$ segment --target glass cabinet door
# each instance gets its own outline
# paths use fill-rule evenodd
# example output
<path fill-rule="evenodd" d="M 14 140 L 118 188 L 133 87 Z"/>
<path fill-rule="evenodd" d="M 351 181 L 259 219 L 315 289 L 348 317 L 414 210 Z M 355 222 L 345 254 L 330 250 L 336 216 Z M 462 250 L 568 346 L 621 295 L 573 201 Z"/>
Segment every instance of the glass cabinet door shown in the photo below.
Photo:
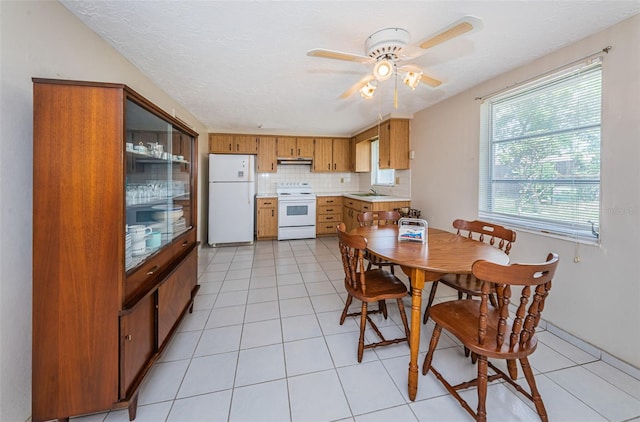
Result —
<path fill-rule="evenodd" d="M 191 179 L 192 144 L 193 138 L 177 129 L 173 125 L 142 107 L 128 98 L 126 102 L 125 141 L 126 173 L 125 184 L 126 217 L 125 238 L 125 267 L 127 271 L 136 267 L 180 235 L 192 227 Z"/>

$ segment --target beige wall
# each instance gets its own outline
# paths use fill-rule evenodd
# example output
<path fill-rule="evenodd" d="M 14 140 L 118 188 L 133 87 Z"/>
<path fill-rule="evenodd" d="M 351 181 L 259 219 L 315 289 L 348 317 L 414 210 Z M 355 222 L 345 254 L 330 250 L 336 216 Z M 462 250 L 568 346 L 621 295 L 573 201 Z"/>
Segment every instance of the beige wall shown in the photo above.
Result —
<path fill-rule="evenodd" d="M 610 45 L 614 48 L 604 59 L 603 77 L 602 154 L 601 180 L 602 187 L 601 247 L 589 246 L 520 231 L 512 253 L 512 261 L 542 260 L 550 250 L 560 253 L 561 262 L 544 315 L 547 320 L 561 329 L 640 369 L 640 276 L 638 272 L 640 251 L 640 50 L 640 15 L 515 70 L 502 75 L 414 115 L 411 128 L 412 146 L 421 165 L 412 165 L 412 205 L 421 210 L 432 226 L 450 228 L 453 218 L 477 219 L 478 190 L 479 118 L 480 102 L 474 99 L 581 58 Z M 574 263 L 574 256 L 580 256 L 581 263 Z"/>
<path fill-rule="evenodd" d="M 207 150 L 206 128 L 142 74 L 131 64 L 56 1 L 6 1 L 0 2 L 1 99 L 0 110 L 0 231 L 1 235 L 0 250 L 0 374 L 0 421 L 21 422 L 31 417 L 31 326 L 32 304 L 31 298 L 32 180 L 32 77 L 56 78 L 125 83 L 169 113 L 175 109 L 177 116 L 191 124 L 200 135 L 200 152 Z M 204 160 L 200 160 L 200 181 L 206 169 Z M 198 190 L 204 191 L 201 182 Z"/>

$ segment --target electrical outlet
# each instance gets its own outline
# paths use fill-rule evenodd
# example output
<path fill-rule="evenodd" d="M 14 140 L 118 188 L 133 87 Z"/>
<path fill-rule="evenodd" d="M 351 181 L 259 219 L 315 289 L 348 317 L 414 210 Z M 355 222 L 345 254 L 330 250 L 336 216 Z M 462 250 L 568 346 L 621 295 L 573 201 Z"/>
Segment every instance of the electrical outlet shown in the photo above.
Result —
<path fill-rule="evenodd" d="M 340 183 L 344 183 L 344 178 L 341 178 L 340 181 Z"/>
<path fill-rule="evenodd" d="M 400 184 L 400 178 L 398 177 L 395 178 L 395 183 L 396 185 Z"/>

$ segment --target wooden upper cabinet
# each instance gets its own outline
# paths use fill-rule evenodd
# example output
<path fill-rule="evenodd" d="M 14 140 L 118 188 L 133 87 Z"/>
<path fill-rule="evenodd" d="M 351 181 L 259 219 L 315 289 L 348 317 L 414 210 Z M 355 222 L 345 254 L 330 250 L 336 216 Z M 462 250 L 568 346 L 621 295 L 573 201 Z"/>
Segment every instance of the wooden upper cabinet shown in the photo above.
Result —
<path fill-rule="evenodd" d="M 333 149 L 332 158 L 333 156 L 333 166 L 332 171 L 339 172 L 347 172 L 351 171 L 350 166 L 350 155 L 350 138 L 334 138 L 332 143 Z"/>
<path fill-rule="evenodd" d="M 310 137 L 298 137 L 296 139 L 297 153 L 297 157 L 306 158 L 310 158 L 314 156 L 314 138 Z"/>
<path fill-rule="evenodd" d="M 316 172 L 350 172 L 350 146 L 348 138 L 315 138 L 313 169 Z"/>
<path fill-rule="evenodd" d="M 332 142 L 333 140 L 330 138 L 316 138 L 314 142 L 314 151 L 313 168 L 314 172 L 331 172 L 333 169 L 332 153 L 333 149 Z"/>
<path fill-rule="evenodd" d="M 297 142 L 295 137 L 279 136 L 277 139 L 277 157 L 281 157 L 285 158 L 290 157 L 297 157 Z"/>
<path fill-rule="evenodd" d="M 257 137 L 253 135 L 215 134 L 211 133 L 209 135 L 209 152 L 214 153 L 257 154 Z"/>
<path fill-rule="evenodd" d="M 350 149 L 351 155 L 350 159 L 351 163 L 350 167 L 350 171 L 355 172 L 371 172 L 371 141 L 369 140 L 357 142 L 356 138 L 352 138 L 350 144 Z"/>
<path fill-rule="evenodd" d="M 257 154 L 257 137 L 254 135 L 234 135 L 233 140 L 234 141 L 235 153 L 244 154 Z"/>
<path fill-rule="evenodd" d="M 297 137 L 284 136 L 278 137 L 277 146 L 277 156 L 284 158 L 312 158 L 314 154 L 314 138 L 310 137 Z"/>
<path fill-rule="evenodd" d="M 409 120 L 405 119 L 391 119 L 384 122 L 380 125 L 379 142 L 379 168 L 384 169 L 410 169 L 409 154 L 410 147 L 409 138 Z"/>
<path fill-rule="evenodd" d="M 257 166 L 257 172 L 272 173 L 277 172 L 277 157 L 276 150 L 277 138 L 272 136 L 260 136 L 258 139 Z"/>
<path fill-rule="evenodd" d="M 209 133 L 209 153 L 232 153 L 233 151 L 232 144 L 233 146 L 233 135 L 229 134 L 215 134 Z"/>

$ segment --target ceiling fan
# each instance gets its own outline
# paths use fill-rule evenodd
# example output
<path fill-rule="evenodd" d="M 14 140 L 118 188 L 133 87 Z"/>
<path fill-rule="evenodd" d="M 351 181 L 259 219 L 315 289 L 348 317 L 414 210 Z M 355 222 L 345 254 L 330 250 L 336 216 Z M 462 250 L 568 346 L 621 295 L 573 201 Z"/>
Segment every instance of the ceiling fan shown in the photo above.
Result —
<path fill-rule="evenodd" d="M 426 75 L 420 67 L 407 63 L 425 53 L 430 48 L 462 35 L 477 31 L 482 27 L 481 19 L 471 16 L 466 16 L 426 38 L 414 45 L 409 46 L 410 35 L 407 30 L 400 28 L 388 28 L 377 31 L 368 37 L 365 42 L 365 56 L 323 49 L 314 49 L 307 52 L 308 56 L 356 62 L 373 66 L 372 72 L 361 79 L 342 94 L 340 98 L 345 100 L 358 90 L 364 99 L 372 98 L 379 81 L 385 81 L 396 75 L 396 81 L 399 75 L 404 83 L 413 90 L 421 83 L 434 88 L 439 86 L 442 82 Z M 397 82 L 394 97 L 394 105 L 397 109 Z"/>

